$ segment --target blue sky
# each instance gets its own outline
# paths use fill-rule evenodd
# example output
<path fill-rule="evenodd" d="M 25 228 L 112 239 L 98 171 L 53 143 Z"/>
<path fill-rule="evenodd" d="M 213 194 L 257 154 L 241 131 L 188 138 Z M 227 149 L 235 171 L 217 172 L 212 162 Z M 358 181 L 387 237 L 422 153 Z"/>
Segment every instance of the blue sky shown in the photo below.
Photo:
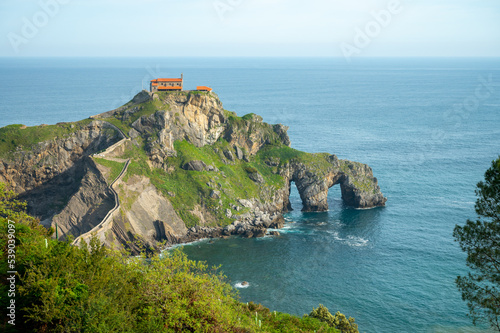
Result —
<path fill-rule="evenodd" d="M 0 0 L 0 56 L 345 56 L 346 52 L 361 56 L 500 56 L 500 0 L 311 0 L 76 0 Z"/>

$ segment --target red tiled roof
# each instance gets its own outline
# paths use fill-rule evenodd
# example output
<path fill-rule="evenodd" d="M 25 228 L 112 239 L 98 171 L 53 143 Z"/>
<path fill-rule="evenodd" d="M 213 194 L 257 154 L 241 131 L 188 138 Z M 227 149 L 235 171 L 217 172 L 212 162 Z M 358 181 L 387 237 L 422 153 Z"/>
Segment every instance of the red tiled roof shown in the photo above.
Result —
<path fill-rule="evenodd" d="M 157 78 L 159 79 L 151 80 L 151 82 L 156 82 L 154 83 L 161 82 L 181 82 L 184 80 L 180 78 Z"/>
<path fill-rule="evenodd" d="M 205 86 L 197 86 L 197 90 L 204 91 L 212 91 L 212 88 Z"/>

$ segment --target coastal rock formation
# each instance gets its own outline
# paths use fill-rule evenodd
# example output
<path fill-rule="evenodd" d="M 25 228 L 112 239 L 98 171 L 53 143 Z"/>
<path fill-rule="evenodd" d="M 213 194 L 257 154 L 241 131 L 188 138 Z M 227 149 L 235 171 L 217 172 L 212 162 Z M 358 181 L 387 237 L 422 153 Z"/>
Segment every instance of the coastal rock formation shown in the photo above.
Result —
<path fill-rule="evenodd" d="M 340 160 L 334 155 L 324 157 L 325 161 L 331 164 L 320 171 L 315 170 L 314 166 L 302 163 L 292 163 L 287 171 L 289 181 L 293 181 L 296 185 L 303 204 L 303 211 L 315 212 L 316 211 L 328 211 L 328 205 L 327 198 L 329 188 L 340 183 L 342 198 L 345 204 L 357 208 L 368 208 L 384 206 L 387 199 L 383 196 L 378 185 L 378 181 L 373 175 L 372 169 L 368 166 L 364 164 L 348 161 Z"/>
<path fill-rule="evenodd" d="M 243 237 L 262 237 L 268 233 L 268 229 L 280 229 L 284 224 L 282 213 L 292 210 L 289 199 L 291 184 L 296 185 L 303 203 L 303 211 L 326 211 L 328 207 L 328 188 L 339 184 L 344 204 L 357 208 L 371 208 L 385 205 L 386 199 L 382 194 L 371 168 L 364 164 L 338 159 L 335 155 L 304 153 L 291 148 L 286 126 L 265 124 L 261 117 L 254 114 L 238 117 L 235 113 L 225 110 L 217 96 L 212 93 L 186 92 L 150 93 L 143 91 L 131 101 L 118 109 L 94 116 L 81 122 L 41 127 L 8 127 L 0 129 L 4 135 L 36 132 L 39 139 L 29 143 L 16 143 L 14 139 L 9 149 L 0 150 L 0 180 L 6 183 L 28 202 L 29 211 L 42 219 L 45 225 L 58 225 L 61 239 L 70 235 L 87 240 L 91 230 L 107 245 L 130 248 L 133 252 L 140 252 L 141 248 L 156 249 L 164 242 L 171 244 L 209 237 L 226 237 L 234 234 Z M 114 212 L 102 223 L 112 207 Z M 118 174 L 114 186 L 109 187 Z"/>
<path fill-rule="evenodd" d="M 29 213 L 44 219 L 50 218 L 64 208 L 73 194 L 77 192 L 81 186 L 81 182 L 89 168 L 86 159 L 91 155 L 110 146 L 119 140 L 121 136 L 114 126 L 106 122 L 98 121 L 84 121 L 72 124 L 63 123 L 42 128 L 49 133 L 60 133 L 60 136 L 36 143 L 29 147 L 18 146 L 14 151 L 6 152 L 0 159 L 0 181 L 9 184 L 10 188 L 20 194 L 19 198 L 28 202 Z M 29 136 L 34 134 L 30 132 L 30 128 L 16 128 L 17 136 Z"/>
<path fill-rule="evenodd" d="M 224 134 L 224 138 L 230 145 L 241 148 L 251 155 L 255 155 L 265 144 L 280 143 L 290 147 L 290 141 L 287 133 L 288 127 L 280 124 L 276 125 L 271 125 L 263 122 L 262 117 L 254 114 L 250 114 L 241 118 L 241 121 L 234 121 L 231 126 L 227 128 Z"/>
<path fill-rule="evenodd" d="M 76 236 L 88 232 L 98 224 L 114 206 L 114 202 L 113 195 L 109 189 L 105 179 L 93 160 L 88 157 L 84 157 L 83 169 L 84 175 L 81 181 L 78 189 L 70 198 L 68 202 L 62 211 L 52 217 L 50 225 L 57 225 L 61 235 L 72 235 Z"/>
<path fill-rule="evenodd" d="M 150 248 L 155 248 L 159 242 L 166 241 L 171 244 L 175 243 L 187 233 L 187 229 L 182 219 L 178 216 L 169 200 L 158 191 L 150 182 L 148 178 L 140 176 L 133 176 L 124 181 L 117 182 L 118 194 L 123 200 L 121 209 L 122 213 L 113 220 L 113 224 L 107 229 L 112 229 L 105 237 L 108 244 L 118 244 L 139 251 L 137 240 L 141 244 Z M 98 232 L 104 234 L 108 230 L 103 230 Z"/>

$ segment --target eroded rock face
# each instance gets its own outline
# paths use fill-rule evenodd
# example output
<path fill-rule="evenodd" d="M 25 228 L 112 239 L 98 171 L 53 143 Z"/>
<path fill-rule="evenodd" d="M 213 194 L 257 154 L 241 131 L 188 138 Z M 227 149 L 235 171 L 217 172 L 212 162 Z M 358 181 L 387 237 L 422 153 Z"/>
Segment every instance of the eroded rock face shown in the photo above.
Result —
<path fill-rule="evenodd" d="M 287 133 L 288 127 L 280 124 L 276 125 L 271 125 L 263 122 L 261 117 L 254 114 L 246 115 L 241 122 L 231 124 L 224 133 L 224 139 L 232 145 L 243 148 L 249 155 L 254 155 L 266 144 L 276 144 L 278 143 L 290 146 L 290 141 Z"/>
<path fill-rule="evenodd" d="M 348 166 L 352 165 L 350 174 L 343 176 L 340 183 L 342 196 L 344 203 L 355 208 L 370 208 L 384 206 L 387 200 L 381 192 L 377 178 L 373 177 L 373 173 L 371 168 L 364 164 L 350 162 Z"/>
<path fill-rule="evenodd" d="M 128 248 L 133 254 L 137 254 L 145 249 L 150 250 L 158 250 L 161 243 L 173 244 L 178 243 L 180 239 L 186 235 L 187 229 L 182 219 L 178 216 L 169 200 L 164 196 L 152 185 L 147 177 L 134 175 L 125 180 L 119 179 L 115 185 L 120 201 L 120 213 L 113 215 L 112 222 L 96 230 L 96 236 L 107 245 L 111 247 L 122 246 Z"/>
<path fill-rule="evenodd" d="M 20 199 L 28 201 L 28 212 L 44 220 L 61 211 L 66 205 L 73 194 L 77 192 L 86 173 L 84 158 L 108 147 L 121 139 L 120 134 L 108 123 L 96 120 L 83 128 L 67 137 L 41 142 L 29 150 L 17 150 L 10 159 L 0 159 L 0 181 L 6 183 L 16 192 L 20 194 Z"/>
<path fill-rule="evenodd" d="M 153 114 L 139 117 L 132 125 L 133 129 L 130 134 L 134 137 L 141 136 L 148 139 L 146 147 L 152 161 L 156 167 L 161 167 L 166 158 L 177 155 L 174 146 L 174 142 L 178 140 L 186 140 L 197 147 L 212 144 L 218 140 L 225 128 L 226 117 L 220 101 L 215 95 L 195 94 L 167 94 L 162 101 L 166 110 L 158 110 Z M 157 138 L 152 140 L 151 133 L 158 133 Z M 140 111 L 141 106 L 139 104 L 134 112 Z"/>
<path fill-rule="evenodd" d="M 226 120 L 220 99 L 208 95 L 196 94 L 168 94 L 162 102 L 168 106 L 169 111 L 161 110 L 149 116 L 142 116 L 132 124 L 133 128 L 138 132 L 142 134 L 151 133 L 157 131 L 164 131 L 164 137 L 166 138 L 168 133 L 168 142 L 178 140 L 186 140 L 196 146 L 199 147 L 216 142 L 224 130 L 224 124 Z M 165 145 L 171 147 L 169 143 Z M 165 140 L 159 140 L 165 143 Z"/>
<path fill-rule="evenodd" d="M 190 242 L 205 238 L 216 238 L 232 236 L 239 236 L 245 238 L 257 238 L 264 237 L 267 233 L 276 235 L 276 233 L 272 231 L 268 231 L 269 228 L 276 229 L 282 228 L 284 225 L 284 218 L 278 213 L 271 222 L 271 220 L 266 222 L 262 221 L 242 221 L 238 220 L 227 226 L 223 227 L 208 227 L 198 226 L 188 229 L 186 234 L 177 241 L 184 243 L 185 242 Z"/>
<path fill-rule="evenodd" d="M 72 195 L 68 203 L 61 212 L 52 217 L 51 226 L 57 226 L 59 230 L 59 236 L 62 240 L 71 234 L 76 238 L 80 235 L 89 231 L 97 225 L 115 205 L 114 197 L 108 187 L 106 181 L 91 158 L 84 158 L 84 174 L 79 187 L 76 193 Z"/>
<path fill-rule="evenodd" d="M 151 240 L 164 240 L 167 234 L 177 237 L 183 236 L 187 230 L 184 223 L 176 213 L 172 205 L 166 198 L 162 196 L 154 186 L 150 184 L 149 179 L 145 177 L 133 176 L 126 182 L 122 182 L 118 185 L 122 184 L 121 192 L 134 192 L 127 195 L 129 197 L 134 197 L 133 193 L 137 193 L 137 199 L 133 201 L 130 207 L 124 207 L 126 222 L 130 223 L 130 228 L 137 234 L 145 235 L 149 230 L 155 230 L 155 233 L 151 235 Z"/>
<path fill-rule="evenodd" d="M 193 171 L 202 171 L 207 169 L 207 165 L 202 161 L 196 160 L 194 160 L 192 161 L 188 162 L 182 166 L 184 170 Z"/>

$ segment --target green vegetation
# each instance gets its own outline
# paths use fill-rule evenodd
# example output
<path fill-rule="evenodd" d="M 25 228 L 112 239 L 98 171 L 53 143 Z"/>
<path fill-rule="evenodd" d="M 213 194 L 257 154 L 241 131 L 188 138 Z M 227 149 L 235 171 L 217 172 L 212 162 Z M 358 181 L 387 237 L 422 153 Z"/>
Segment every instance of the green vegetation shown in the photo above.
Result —
<path fill-rule="evenodd" d="M 120 158 L 130 158 L 131 162 L 123 181 L 127 181 L 131 175 L 147 176 L 154 186 L 169 198 L 176 211 L 189 228 L 199 224 L 199 218 L 191 212 L 197 208 L 205 210 L 206 216 L 212 216 L 211 225 L 225 226 L 233 221 L 226 216 L 226 210 L 230 209 L 234 213 L 233 207 L 240 204 L 235 200 L 239 198 L 261 198 L 266 189 L 277 189 L 283 187 L 283 177 L 273 173 L 266 165 L 259 162 L 253 163 L 237 160 L 225 165 L 223 150 L 233 150 L 227 142 L 221 139 L 215 144 L 202 147 L 197 147 L 185 141 L 175 141 L 174 146 L 177 153 L 177 157 L 169 157 L 166 161 L 166 167 L 168 171 L 162 169 L 150 168 L 147 162 L 149 158 L 143 149 L 131 144 Z M 213 171 L 190 171 L 183 169 L 184 164 L 192 161 L 203 161 L 206 165 L 217 168 Z M 264 178 L 265 184 L 257 184 L 248 177 L 248 170 L 259 171 Z M 214 191 L 218 191 L 221 196 L 210 196 Z M 176 193 L 172 198 L 169 193 Z M 246 212 L 245 208 L 240 213 Z"/>
<path fill-rule="evenodd" d="M 101 158 L 95 158 L 94 156 L 94 161 L 99 164 L 105 167 L 110 168 L 110 172 L 107 180 L 108 184 L 111 184 L 118 176 L 121 172 L 125 164 L 123 161 L 123 163 L 105 159 Z"/>
<path fill-rule="evenodd" d="M 283 145 L 280 136 L 274 131 L 273 126 L 262 122 L 262 117 L 252 113 L 239 117 L 233 112 L 225 110 L 225 114 L 227 118 L 227 124 L 233 133 L 244 137 L 250 137 L 253 133 L 253 135 L 258 134 L 266 144 L 278 146 Z"/>
<path fill-rule="evenodd" d="M 327 172 L 331 167 L 331 163 L 328 159 L 331 154 L 323 153 L 308 153 L 300 151 L 284 145 L 270 145 L 262 148 L 257 154 L 257 159 L 261 161 L 270 161 L 274 160 L 279 161 L 281 165 L 292 162 L 301 163 L 307 166 L 307 168 L 321 176 Z"/>
<path fill-rule="evenodd" d="M 15 194 L 5 190 L 5 184 L 0 184 L 0 261 L 2 281 L 6 281 L 8 267 L 9 241 L 15 242 L 16 293 L 16 309 L 15 326 L 8 324 L 7 308 L 12 298 L 8 296 L 9 284 L 0 284 L 0 305 L 4 319 L 0 324 L 0 331 L 5 332 L 270 332 L 340 332 L 328 324 L 313 316 L 298 317 L 272 311 L 260 305 L 240 303 L 236 292 L 216 268 L 210 268 L 204 263 L 191 261 L 179 249 L 166 254 L 132 258 L 125 252 L 118 252 L 105 247 L 94 237 L 89 244 L 78 247 L 49 238 L 53 230 L 48 231 L 39 225 L 38 221 L 25 213 L 25 205 L 14 199 Z M 9 231 L 15 223 L 15 237 L 9 237 Z"/>
<path fill-rule="evenodd" d="M 163 170 L 155 169 L 149 175 L 154 185 L 165 194 L 169 192 L 176 193 L 175 197 L 169 198 L 176 210 L 181 216 L 188 226 L 196 225 L 199 221 L 191 212 L 197 205 L 207 210 L 209 214 L 213 216 L 213 221 L 220 226 L 228 225 L 233 221 L 225 215 L 227 209 L 232 210 L 233 205 L 239 205 L 236 198 L 261 198 L 261 191 L 267 188 L 282 186 L 282 180 L 280 176 L 267 173 L 263 174 L 266 184 L 257 184 L 249 178 L 245 168 L 252 167 L 248 163 L 238 160 L 228 164 L 223 163 L 223 150 L 232 149 L 225 141 L 221 140 L 212 146 L 206 146 L 199 148 L 185 141 L 179 141 L 174 144 L 178 157 L 170 157 L 167 162 L 172 172 L 168 173 Z M 188 171 L 181 168 L 187 163 L 194 160 L 199 160 L 218 169 L 214 171 Z M 211 196 L 213 191 L 218 191 L 221 197 Z"/>
<path fill-rule="evenodd" d="M 256 168 L 248 165 L 244 167 L 244 169 L 247 173 L 252 174 L 252 173 L 256 173 L 259 171 Z"/>
<path fill-rule="evenodd" d="M 10 125 L 0 128 L 0 156 L 7 157 L 15 151 L 17 147 L 21 147 L 25 150 L 29 150 L 34 145 L 40 142 L 67 136 L 81 129 L 87 125 L 93 120 L 89 119 L 86 119 L 81 121 L 70 123 L 59 123 L 55 125 L 44 125 L 29 127 L 22 125 Z"/>
<path fill-rule="evenodd" d="M 234 112 L 225 110 L 225 114 L 228 119 L 228 121 L 231 125 L 239 127 L 244 127 L 245 125 L 249 125 L 254 117 L 254 116 L 259 118 L 257 119 L 262 119 L 261 117 L 256 115 L 252 113 L 244 115 L 245 116 L 240 117 Z"/>
<path fill-rule="evenodd" d="M 209 95 L 209 92 L 205 91 L 201 91 L 194 90 L 190 91 L 191 94 L 198 95 Z"/>
<path fill-rule="evenodd" d="M 293 159 L 297 159 L 308 153 L 305 153 L 287 146 L 283 145 L 270 145 L 265 147 L 264 147 L 258 152 L 257 157 L 258 159 L 263 161 L 268 160 L 277 159 L 281 164 L 289 162 Z"/>
<path fill-rule="evenodd" d="M 476 221 L 467 220 L 464 226 L 457 225 L 454 230 L 455 240 L 459 242 L 462 250 L 467 253 L 466 264 L 472 270 L 465 276 L 459 276 L 456 280 L 457 287 L 461 291 L 463 300 L 467 302 L 469 314 L 473 321 L 474 325 L 481 322 L 486 322 L 493 328 L 500 331 L 500 213 L 500 157 L 492 162 L 492 166 L 485 172 L 485 180 L 478 183 L 476 191 L 477 199 L 475 206 L 476 213 L 478 217 Z"/>
<path fill-rule="evenodd" d="M 356 323 L 355 325 L 355 319 L 351 317 L 347 320 L 346 316 L 339 312 L 336 313 L 335 316 L 330 313 L 328 309 L 324 305 L 320 304 L 318 308 L 313 308 L 313 311 L 309 315 L 310 317 L 318 319 L 323 322 L 327 322 L 329 326 L 339 329 L 343 333 L 359 333 L 358 328 Z"/>
<path fill-rule="evenodd" d="M 160 110 L 169 110 L 170 108 L 169 104 L 164 104 L 161 100 L 155 99 L 140 104 L 130 109 L 131 105 L 126 105 L 121 108 L 122 110 L 117 112 L 111 117 L 101 119 L 114 125 L 122 130 L 126 134 L 128 134 L 131 128 L 131 125 L 138 119 L 143 116 L 151 115 Z M 161 95 L 165 93 L 163 93 L 157 93 Z"/>
<path fill-rule="evenodd" d="M 258 116 L 251 114 L 240 117 L 230 111 L 224 111 L 233 134 L 247 137 L 253 133 L 258 133 L 266 143 L 258 152 L 256 156 L 250 157 L 245 151 L 246 160 L 230 160 L 226 155 L 230 152 L 235 155 L 234 147 L 221 137 L 215 144 L 197 147 L 186 141 L 177 141 L 173 144 L 178 156 L 166 158 L 162 169 L 150 167 L 144 139 L 139 138 L 139 146 L 131 145 L 121 157 L 133 160 L 124 179 L 126 182 L 131 175 L 147 176 L 154 186 L 167 197 L 178 214 L 189 228 L 200 224 L 200 212 L 206 219 L 205 223 L 210 226 L 226 226 L 234 220 L 226 215 L 238 214 L 234 208 L 240 206 L 238 199 L 255 198 L 259 200 L 271 200 L 270 195 L 284 186 L 284 178 L 278 174 L 280 169 L 288 163 L 300 163 L 318 177 L 324 177 L 332 166 L 329 153 L 312 154 L 299 151 L 282 144 L 281 140 L 271 127 L 260 122 Z M 369 178 L 352 177 L 352 181 L 361 189 L 369 191 L 377 191 Z M 194 161 L 202 161 L 213 170 L 189 171 L 184 169 L 186 164 Z M 161 99 L 153 101 L 160 104 L 152 107 L 151 101 L 147 103 L 151 113 L 162 103 Z M 251 179 L 258 173 L 263 177 L 264 183 L 257 183 Z M 353 172 L 346 163 L 340 165 L 348 174 Z M 135 121 L 137 111 L 144 115 L 144 110 L 136 111 L 129 121 Z M 156 137 L 157 133 L 149 133 L 149 140 Z M 239 215 L 249 210 L 244 208 Z"/>

